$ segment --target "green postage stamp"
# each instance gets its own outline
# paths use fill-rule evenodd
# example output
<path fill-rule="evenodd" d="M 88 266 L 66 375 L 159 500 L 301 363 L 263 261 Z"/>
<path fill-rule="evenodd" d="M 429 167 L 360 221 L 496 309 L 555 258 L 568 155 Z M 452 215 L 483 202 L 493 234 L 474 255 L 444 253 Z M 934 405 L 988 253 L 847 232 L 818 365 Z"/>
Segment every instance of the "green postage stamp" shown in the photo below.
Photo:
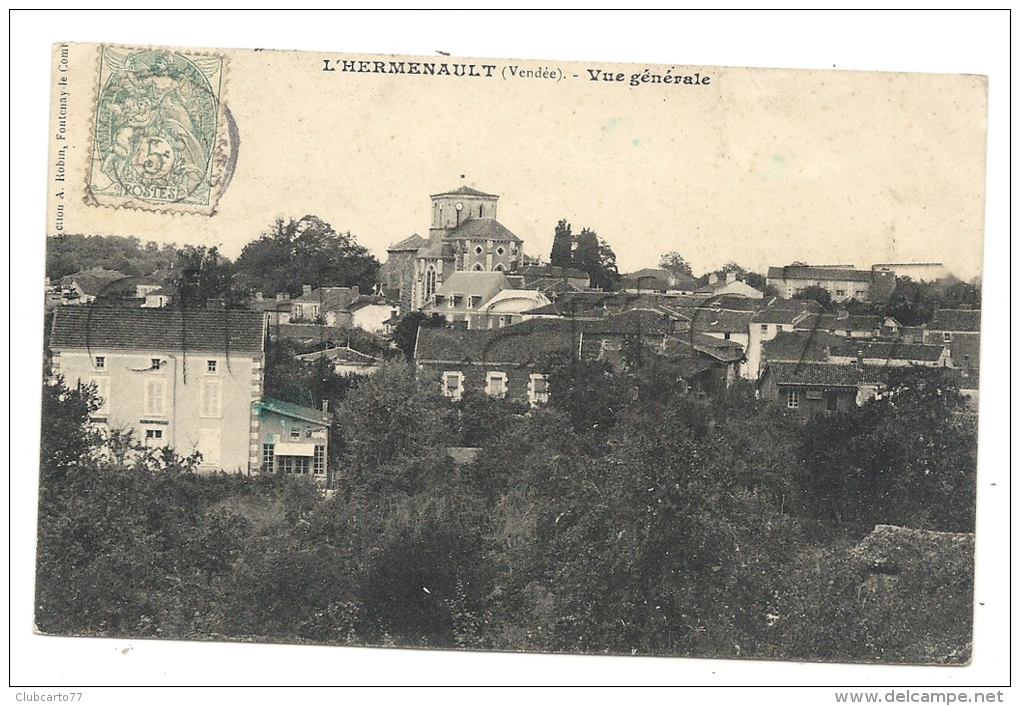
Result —
<path fill-rule="evenodd" d="M 212 213 L 230 159 L 224 107 L 221 100 L 224 78 L 225 56 L 208 53 L 194 54 L 167 50 L 100 47 L 98 85 L 94 109 L 93 142 L 86 200 L 97 205 L 175 212 Z"/>

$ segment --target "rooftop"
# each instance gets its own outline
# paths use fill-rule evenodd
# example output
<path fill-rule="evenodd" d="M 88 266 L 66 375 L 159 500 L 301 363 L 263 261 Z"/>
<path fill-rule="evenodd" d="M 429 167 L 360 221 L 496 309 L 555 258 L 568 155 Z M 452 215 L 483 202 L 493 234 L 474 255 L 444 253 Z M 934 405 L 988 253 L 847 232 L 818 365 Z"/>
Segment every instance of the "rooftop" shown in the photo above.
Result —
<path fill-rule="evenodd" d="M 264 396 L 261 401 L 255 404 L 257 409 L 273 412 L 287 417 L 324 425 L 331 426 L 331 419 L 329 415 L 316 409 Z"/>
<path fill-rule="evenodd" d="M 100 305 L 61 307 L 55 311 L 50 342 L 51 349 L 96 348 L 149 351 L 212 351 L 230 353 L 261 353 L 263 349 L 263 314 L 251 311 L 219 309 L 137 308 Z"/>
<path fill-rule="evenodd" d="M 458 195 L 497 198 L 499 197 L 497 195 L 486 193 L 476 189 L 469 187 L 465 185 L 450 191 L 433 194 L 429 197 L 432 198 L 447 196 L 453 196 Z"/>
<path fill-rule="evenodd" d="M 939 309 L 927 327 L 929 330 L 957 332 L 980 332 L 981 316 L 981 310 L 943 309 Z"/>

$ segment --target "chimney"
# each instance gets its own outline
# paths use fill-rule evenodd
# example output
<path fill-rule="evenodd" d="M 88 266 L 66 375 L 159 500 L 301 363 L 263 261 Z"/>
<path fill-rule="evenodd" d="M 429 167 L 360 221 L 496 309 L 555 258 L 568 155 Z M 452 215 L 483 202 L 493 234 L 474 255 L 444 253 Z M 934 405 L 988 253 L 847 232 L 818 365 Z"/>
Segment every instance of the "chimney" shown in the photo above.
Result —
<path fill-rule="evenodd" d="M 736 281 L 736 272 L 731 271 L 726 273 L 726 282 L 728 283 L 732 283 Z"/>
<path fill-rule="evenodd" d="M 259 291 L 255 293 L 255 297 L 256 301 L 260 302 L 263 301 L 264 297 L 263 293 Z"/>
<path fill-rule="evenodd" d="M 285 292 L 283 293 L 277 293 L 276 296 L 276 301 L 279 302 L 285 301 L 289 300 L 289 294 Z"/>
<path fill-rule="evenodd" d="M 324 399 L 321 406 L 323 414 L 328 414 L 329 410 L 328 409 L 329 401 Z"/>
<path fill-rule="evenodd" d="M 713 285 L 717 283 L 718 281 L 718 275 L 715 273 L 710 273 L 708 281 L 709 285 Z"/>
<path fill-rule="evenodd" d="M 311 294 L 312 290 L 312 285 L 308 284 L 304 284 L 303 286 L 302 284 L 302 293 L 303 295 L 307 295 Z"/>
<path fill-rule="evenodd" d="M 857 370 L 864 370 L 864 357 L 862 349 L 858 349 L 857 354 Z"/>
<path fill-rule="evenodd" d="M 360 295 L 359 286 L 355 285 L 351 287 L 351 289 L 352 297 L 356 297 Z"/>

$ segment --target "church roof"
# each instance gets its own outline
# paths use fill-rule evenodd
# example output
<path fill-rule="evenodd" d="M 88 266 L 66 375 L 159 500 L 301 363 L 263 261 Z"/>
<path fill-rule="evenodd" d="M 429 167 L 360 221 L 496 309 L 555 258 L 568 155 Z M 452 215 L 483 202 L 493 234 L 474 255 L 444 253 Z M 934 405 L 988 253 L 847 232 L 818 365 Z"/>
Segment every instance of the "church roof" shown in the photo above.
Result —
<path fill-rule="evenodd" d="M 428 241 L 416 233 L 394 244 L 387 248 L 388 251 L 416 251 L 428 244 Z"/>
<path fill-rule="evenodd" d="M 464 195 L 467 196 L 477 196 L 494 198 L 498 198 L 498 196 L 480 191 L 467 186 L 462 186 L 454 190 L 433 194 L 432 194 L 430 198 L 434 198 L 442 196 Z"/>
<path fill-rule="evenodd" d="M 445 236 L 444 240 L 460 239 L 487 240 L 523 242 L 518 236 L 494 219 L 484 218 L 473 218 L 465 221 Z"/>

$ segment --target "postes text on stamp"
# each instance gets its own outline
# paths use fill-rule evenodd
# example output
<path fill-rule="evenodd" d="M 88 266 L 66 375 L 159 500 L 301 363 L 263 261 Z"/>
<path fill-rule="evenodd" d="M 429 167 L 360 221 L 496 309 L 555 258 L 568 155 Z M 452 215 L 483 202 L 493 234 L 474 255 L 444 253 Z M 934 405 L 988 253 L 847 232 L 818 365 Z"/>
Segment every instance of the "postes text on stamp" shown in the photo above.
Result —
<path fill-rule="evenodd" d="M 191 54 L 155 49 L 133 49 L 105 46 L 100 49 L 98 88 L 94 114 L 92 162 L 88 175 L 87 200 L 91 204 L 173 212 L 212 213 L 218 194 L 217 189 L 226 143 L 221 102 L 225 57 L 215 54 Z"/>

